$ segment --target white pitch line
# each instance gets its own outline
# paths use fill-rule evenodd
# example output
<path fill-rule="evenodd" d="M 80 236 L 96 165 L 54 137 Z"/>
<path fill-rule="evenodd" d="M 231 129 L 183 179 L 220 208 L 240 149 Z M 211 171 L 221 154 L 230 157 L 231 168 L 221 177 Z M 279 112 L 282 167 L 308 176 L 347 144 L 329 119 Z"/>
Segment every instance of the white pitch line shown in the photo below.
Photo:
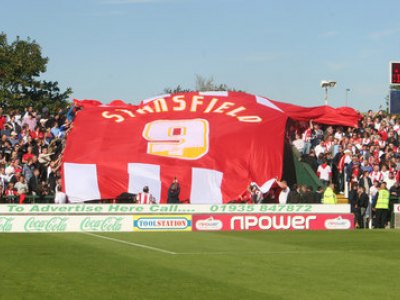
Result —
<path fill-rule="evenodd" d="M 253 254 L 266 255 L 306 255 L 323 254 L 330 253 L 353 252 L 361 253 L 368 252 L 372 252 L 367 250 L 339 250 L 305 251 L 298 251 L 294 250 L 288 251 L 256 251 L 234 252 L 211 252 L 184 252 L 180 253 L 167 250 L 142 244 L 127 241 L 87 232 L 81 234 L 83 234 L 112 241 L 118 243 L 136 247 L 147 249 L 154 251 L 172 255 L 234 255 L 236 256 Z"/>
<path fill-rule="evenodd" d="M 322 254 L 333 253 L 356 253 L 360 254 L 364 253 L 375 252 L 375 250 L 349 250 L 343 249 L 345 250 L 338 250 L 304 251 L 297 251 L 293 250 L 287 251 L 255 251 L 233 252 L 211 252 L 213 251 L 207 252 L 193 252 L 175 253 L 178 255 L 234 255 L 236 256 L 252 254 L 257 255 L 255 254 L 264 255 L 306 255 Z"/>
<path fill-rule="evenodd" d="M 146 245 L 137 243 L 131 242 L 124 240 L 113 238 L 105 236 L 99 235 L 93 233 L 85 232 L 87 233 L 82 233 L 84 234 L 112 241 L 114 242 L 132 246 L 141 248 L 148 249 L 154 251 L 168 254 L 172 255 L 176 255 L 178 253 L 167 250 L 159 248 Z"/>
<path fill-rule="evenodd" d="M 298 254 L 308 255 L 321 254 L 332 253 L 345 252 L 343 251 L 328 250 L 326 251 L 255 251 L 233 252 L 194 252 L 178 253 L 175 254 L 179 255 L 240 255 L 256 254 L 263 255 L 283 255 L 287 254 L 291 255 Z"/>

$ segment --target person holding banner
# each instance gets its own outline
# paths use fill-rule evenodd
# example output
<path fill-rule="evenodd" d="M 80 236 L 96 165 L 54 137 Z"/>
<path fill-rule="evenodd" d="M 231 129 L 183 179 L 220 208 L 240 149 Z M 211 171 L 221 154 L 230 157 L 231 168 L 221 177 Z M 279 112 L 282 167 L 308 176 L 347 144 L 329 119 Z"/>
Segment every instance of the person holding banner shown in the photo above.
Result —
<path fill-rule="evenodd" d="M 62 193 L 62 189 L 61 185 L 57 186 L 57 187 L 54 199 L 54 203 L 57 204 L 66 204 L 67 202 L 67 196 L 63 191 Z"/>
<path fill-rule="evenodd" d="M 286 181 L 287 180 L 278 181 L 280 180 L 276 179 L 276 182 L 279 187 L 281 190 L 279 194 L 279 204 L 285 204 L 287 203 L 287 199 L 290 191 L 290 189 Z"/>
<path fill-rule="evenodd" d="M 175 204 L 180 203 L 179 197 L 180 191 L 180 186 L 178 181 L 176 177 L 175 177 L 171 185 L 168 190 L 168 194 L 167 203 L 170 204 Z"/>
<path fill-rule="evenodd" d="M 149 187 L 148 186 L 144 186 L 146 187 L 143 187 L 143 192 L 138 193 L 137 196 L 137 204 L 155 204 L 156 202 L 155 198 L 151 195 L 149 191 Z"/>
<path fill-rule="evenodd" d="M 263 195 L 256 183 L 255 184 L 254 182 L 250 184 L 251 198 L 251 203 L 253 203 L 257 204 L 261 203 L 262 199 L 263 199 Z"/>

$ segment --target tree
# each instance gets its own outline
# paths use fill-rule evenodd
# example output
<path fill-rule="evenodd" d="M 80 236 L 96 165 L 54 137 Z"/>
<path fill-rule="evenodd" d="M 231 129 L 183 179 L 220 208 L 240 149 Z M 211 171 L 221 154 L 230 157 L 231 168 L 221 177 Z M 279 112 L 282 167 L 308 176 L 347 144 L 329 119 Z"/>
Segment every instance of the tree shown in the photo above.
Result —
<path fill-rule="evenodd" d="M 61 91 L 57 81 L 43 81 L 39 79 L 40 75 L 46 71 L 46 67 L 49 60 L 47 57 L 43 57 L 40 45 L 36 41 L 31 39 L 23 40 L 17 37 L 16 40 L 9 44 L 5 33 L 0 33 L 0 105 L 8 109 L 22 109 L 28 106 L 33 106 L 36 110 L 46 106 L 51 110 L 56 110 L 64 107 L 68 104 L 67 100 L 72 92 L 72 88 L 68 88 L 64 91 Z"/>
<path fill-rule="evenodd" d="M 191 89 L 183 88 L 179 85 L 175 88 L 165 88 L 164 91 L 166 93 L 171 94 L 187 92 L 200 91 L 198 92 L 211 91 L 242 91 L 232 88 L 229 87 L 225 84 L 216 84 L 213 77 L 207 78 L 200 75 L 196 75 L 195 86 L 195 90 Z"/>
<path fill-rule="evenodd" d="M 181 93 L 188 92 L 192 92 L 193 90 L 183 88 L 179 85 L 175 88 L 166 88 L 162 91 L 164 91 L 164 93 L 171 94 Z"/>
<path fill-rule="evenodd" d="M 195 85 L 197 91 L 226 91 L 230 90 L 226 84 L 216 84 L 213 77 L 207 78 L 197 74 L 196 77 Z"/>
<path fill-rule="evenodd" d="M 385 99 L 385 107 L 386 105 L 385 109 L 386 113 L 389 113 L 389 108 L 390 96 L 388 95 L 386 95 L 384 99 Z M 380 111 L 382 109 L 382 105 L 380 105 L 379 107 Z"/>

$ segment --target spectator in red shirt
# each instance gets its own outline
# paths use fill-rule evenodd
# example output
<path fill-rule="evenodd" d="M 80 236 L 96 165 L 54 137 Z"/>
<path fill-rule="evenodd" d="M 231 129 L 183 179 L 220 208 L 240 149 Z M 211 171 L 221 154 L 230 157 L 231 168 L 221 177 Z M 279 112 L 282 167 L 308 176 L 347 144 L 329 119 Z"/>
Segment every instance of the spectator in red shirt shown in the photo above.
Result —
<path fill-rule="evenodd" d="M 0 129 L 2 132 L 5 128 L 5 125 L 7 121 L 6 115 L 5 117 L 3 114 L 3 108 L 0 108 Z"/>
<path fill-rule="evenodd" d="M 5 196 L 8 203 L 16 203 L 16 197 L 20 196 L 14 187 L 14 183 L 10 182 L 9 184 L 8 182 L 7 188 L 4 193 Z"/>
<path fill-rule="evenodd" d="M 34 155 L 32 152 L 33 151 L 33 147 L 31 146 L 30 145 L 27 149 L 27 153 L 25 153 L 22 157 L 22 162 L 27 164 L 28 160 L 32 160 Z"/>

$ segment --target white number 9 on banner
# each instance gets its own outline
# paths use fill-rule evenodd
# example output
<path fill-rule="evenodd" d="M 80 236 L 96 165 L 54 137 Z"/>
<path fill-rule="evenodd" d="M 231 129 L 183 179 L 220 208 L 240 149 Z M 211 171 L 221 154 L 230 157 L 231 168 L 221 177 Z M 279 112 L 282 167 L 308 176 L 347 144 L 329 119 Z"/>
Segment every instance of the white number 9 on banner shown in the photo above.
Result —
<path fill-rule="evenodd" d="M 209 125 L 207 120 L 201 119 L 191 119 L 189 120 L 157 120 L 146 124 L 143 131 L 143 136 L 148 142 L 147 149 L 147 153 L 153 155 L 175 158 L 189 160 L 196 160 L 207 154 L 209 147 Z"/>

